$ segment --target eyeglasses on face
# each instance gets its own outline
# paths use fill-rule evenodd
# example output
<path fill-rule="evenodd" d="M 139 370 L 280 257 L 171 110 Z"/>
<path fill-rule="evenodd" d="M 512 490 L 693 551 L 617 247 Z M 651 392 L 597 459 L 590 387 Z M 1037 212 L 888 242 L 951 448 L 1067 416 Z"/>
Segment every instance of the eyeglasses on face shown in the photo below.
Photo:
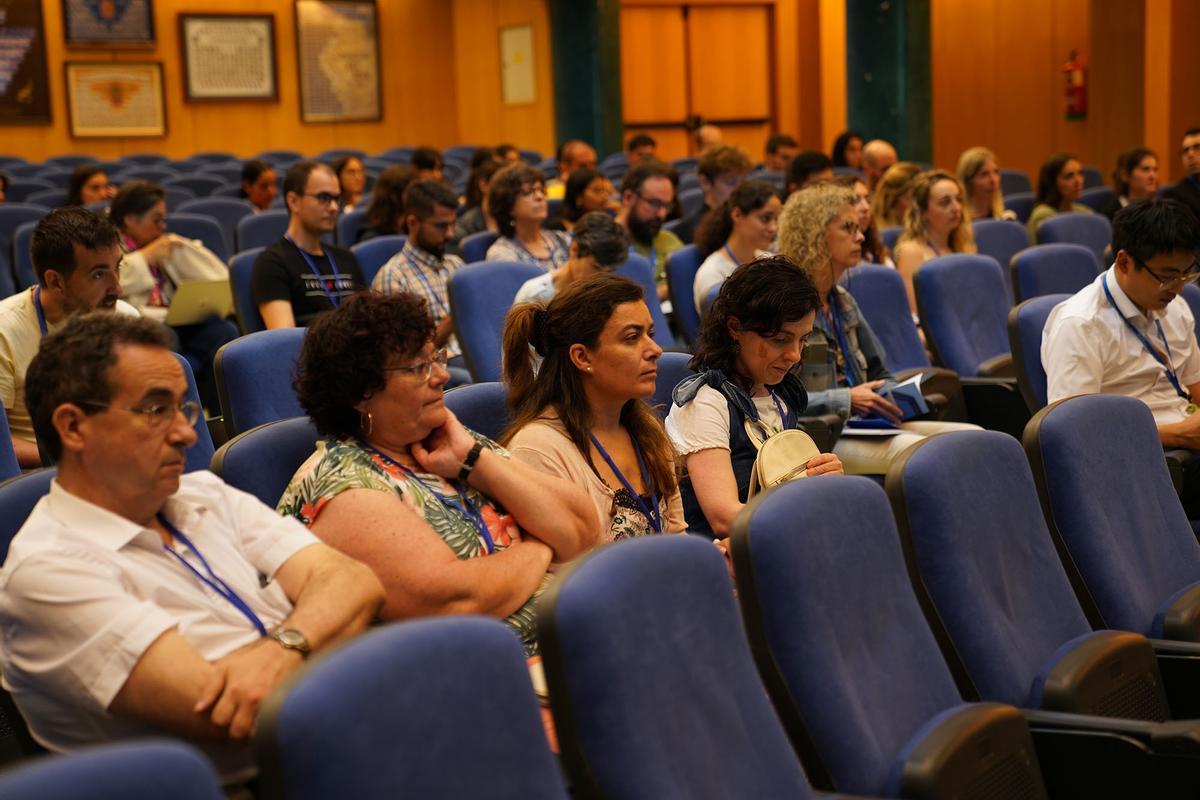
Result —
<path fill-rule="evenodd" d="M 399 372 L 405 379 L 417 384 L 427 383 L 431 378 L 435 364 L 446 371 L 449 359 L 448 352 L 444 347 L 432 353 L 429 359 L 408 366 L 392 367 L 385 368 L 383 372 Z"/>
<path fill-rule="evenodd" d="M 303 197 L 310 197 L 316 200 L 319 205 L 327 205 L 340 202 L 340 197 L 341 196 L 325 192 L 322 192 L 314 194 L 304 194 Z"/>
<path fill-rule="evenodd" d="M 538 195 L 545 195 L 545 186 L 539 183 L 522 187 L 519 192 L 520 196 L 524 198 L 529 198 Z"/>
<path fill-rule="evenodd" d="M 120 406 L 92 401 L 80 401 L 81 405 L 99 409 L 114 409 L 126 411 L 144 417 L 152 429 L 161 429 L 169 425 L 175 418 L 176 414 L 182 414 L 189 426 L 194 426 L 198 421 L 202 412 L 202 407 L 199 402 L 192 400 L 187 400 L 177 403 L 156 403 L 132 407 Z"/>
<path fill-rule="evenodd" d="M 637 197 L 649 206 L 656 212 L 670 209 L 672 205 L 672 201 L 665 201 L 654 198 L 649 198 L 639 193 Z"/>
<path fill-rule="evenodd" d="M 1138 265 L 1154 278 L 1159 281 L 1159 289 L 1165 289 L 1195 282 L 1200 279 L 1200 266 L 1194 261 L 1188 268 L 1178 274 L 1165 276 L 1157 274 L 1148 265 L 1143 263 Z"/>

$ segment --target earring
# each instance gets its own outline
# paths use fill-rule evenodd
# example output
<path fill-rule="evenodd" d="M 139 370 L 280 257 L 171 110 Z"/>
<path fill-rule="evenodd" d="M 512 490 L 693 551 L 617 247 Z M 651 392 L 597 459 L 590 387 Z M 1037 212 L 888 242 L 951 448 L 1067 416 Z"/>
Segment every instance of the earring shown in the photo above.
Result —
<path fill-rule="evenodd" d="M 591 373 L 593 372 L 593 368 L 591 366 L 587 367 L 587 373 Z"/>
<path fill-rule="evenodd" d="M 360 426 L 364 438 L 369 436 L 371 434 L 373 426 L 373 418 L 371 412 L 367 411 L 360 414 Z"/>

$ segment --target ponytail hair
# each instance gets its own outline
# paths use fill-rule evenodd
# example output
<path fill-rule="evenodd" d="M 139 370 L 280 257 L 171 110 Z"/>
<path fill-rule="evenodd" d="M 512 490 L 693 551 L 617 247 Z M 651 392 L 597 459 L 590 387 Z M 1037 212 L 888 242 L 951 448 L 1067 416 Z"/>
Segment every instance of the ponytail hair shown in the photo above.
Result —
<path fill-rule="evenodd" d="M 750 214 L 763 208 L 777 192 L 771 184 L 761 181 L 745 181 L 736 187 L 724 203 L 706 214 L 699 223 L 693 238 L 702 259 L 720 248 L 731 236 L 733 228 L 732 210 L 737 207 L 743 215 Z"/>
<path fill-rule="evenodd" d="M 606 324 L 619 304 L 645 302 L 642 287 L 615 273 L 601 273 L 569 286 L 546 304 L 535 302 L 513 305 L 506 318 L 503 337 L 503 378 L 508 387 L 507 402 L 514 418 L 499 441 L 506 445 L 520 429 L 553 410 L 558 416 L 570 439 L 594 471 L 589 434 L 594 420 L 579 371 L 569 356 L 570 347 L 577 343 L 594 350 Z M 666 498 L 677 489 L 675 454 L 660 420 L 645 400 L 631 399 L 622 406 L 620 421 L 640 447 L 645 458 L 653 491 Z M 543 359 L 536 373 L 530 350 Z"/>

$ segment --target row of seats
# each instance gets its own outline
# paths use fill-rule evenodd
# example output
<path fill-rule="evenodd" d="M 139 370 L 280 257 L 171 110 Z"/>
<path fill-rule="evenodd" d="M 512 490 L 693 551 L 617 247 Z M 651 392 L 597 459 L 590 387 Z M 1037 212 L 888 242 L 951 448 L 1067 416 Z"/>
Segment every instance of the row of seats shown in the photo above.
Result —
<path fill-rule="evenodd" d="M 864 478 L 838 476 L 788 483 L 752 501 L 734 524 L 732 543 L 737 599 L 722 559 L 707 542 L 691 537 L 648 537 L 600 549 L 562 573 L 539 607 L 539 635 L 563 767 L 576 797 L 812 797 L 816 789 L 892 797 L 1188 796 L 1200 775 L 1200 710 L 1196 698 L 1200 549 L 1163 470 L 1153 419 L 1142 403 L 1126 397 L 1090 396 L 1056 403 L 1033 420 L 1022 444 L 994 432 L 957 432 L 929 438 L 892 467 L 884 490 Z M 420 796 L 566 797 L 565 789 L 544 740 L 519 644 L 499 623 L 474 617 L 400 623 L 372 631 L 318 662 L 265 705 L 258 733 L 262 789 L 270 797 L 382 796 L 401 787 Z M 471 759 L 462 762 L 461 737 L 471 738 Z"/>

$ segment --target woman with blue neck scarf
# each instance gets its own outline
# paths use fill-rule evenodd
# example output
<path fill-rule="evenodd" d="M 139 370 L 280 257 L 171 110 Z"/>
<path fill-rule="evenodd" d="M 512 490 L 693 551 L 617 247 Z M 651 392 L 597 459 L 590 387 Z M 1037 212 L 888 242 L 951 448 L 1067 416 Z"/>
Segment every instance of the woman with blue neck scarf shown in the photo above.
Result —
<path fill-rule="evenodd" d="M 808 396 L 799 378 L 793 373 L 820 306 L 818 294 L 810 278 L 786 257 L 760 258 L 736 269 L 724 283 L 706 318 L 690 366 L 699 373 L 677 385 L 665 428 L 687 470 L 680 487 L 689 531 L 721 539 L 728 537 L 733 519 L 745 504 L 757 449 L 743 426 L 747 419 L 760 421 L 771 433 L 796 427 L 808 404 Z M 823 453 L 807 463 L 809 476 L 843 472 L 838 456 Z"/>

